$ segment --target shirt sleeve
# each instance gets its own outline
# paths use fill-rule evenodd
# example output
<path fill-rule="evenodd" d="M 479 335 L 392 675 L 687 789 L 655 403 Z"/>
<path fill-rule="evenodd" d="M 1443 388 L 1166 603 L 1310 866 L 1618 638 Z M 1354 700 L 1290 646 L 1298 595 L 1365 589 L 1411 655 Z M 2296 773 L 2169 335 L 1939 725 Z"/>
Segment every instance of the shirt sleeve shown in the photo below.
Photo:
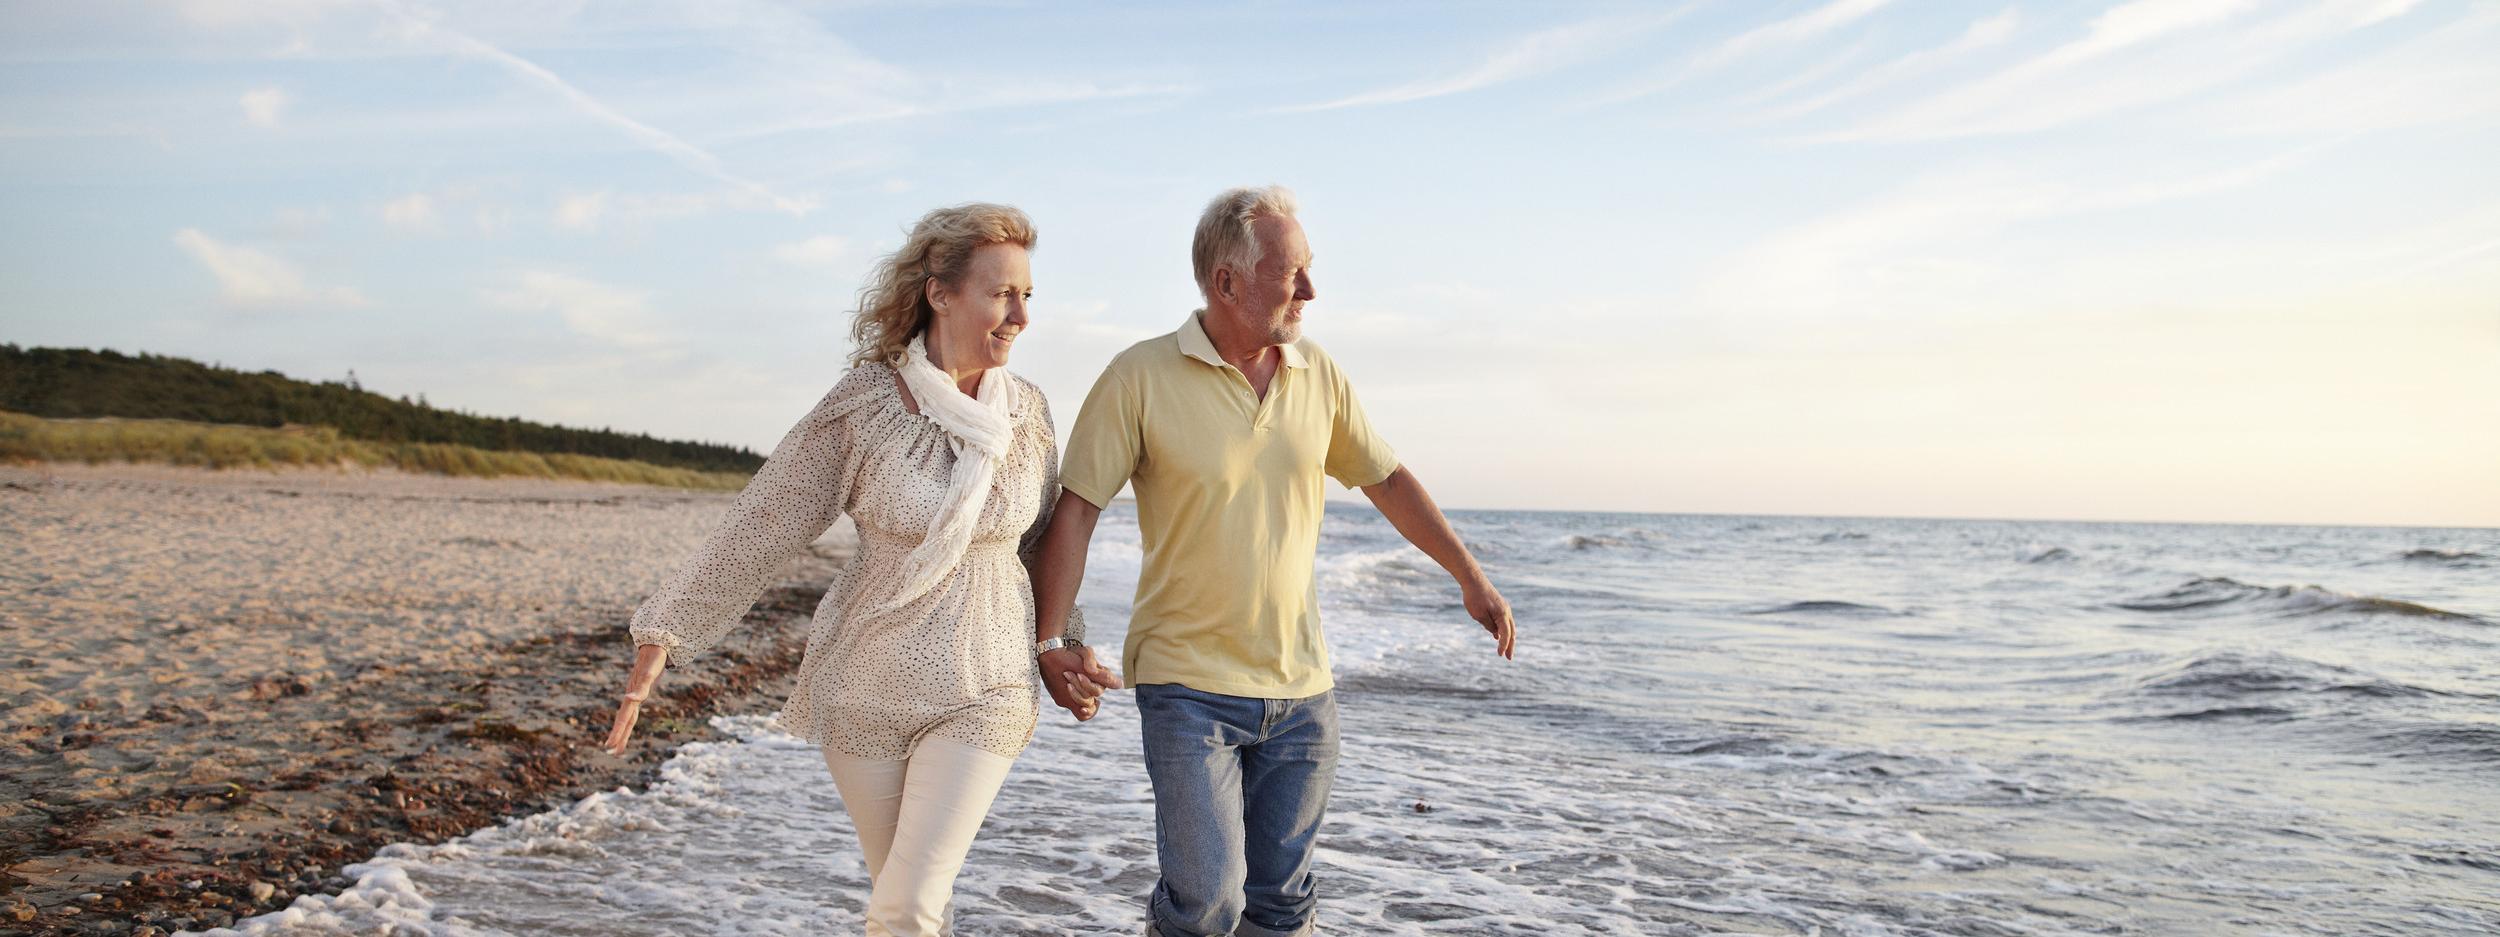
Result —
<path fill-rule="evenodd" d="M 711 532 L 635 611 L 629 630 L 635 644 L 662 645 L 670 662 L 686 659 L 716 643 L 743 618 L 785 560 L 829 529 L 848 503 L 852 420 L 843 419 L 865 396 L 846 392 L 855 382 L 847 380 L 833 390 L 784 437 Z"/>
<path fill-rule="evenodd" d="M 1378 484 L 1395 471 L 1400 465 L 1393 451 L 1374 431 L 1349 382 L 1332 366 L 1330 370 L 1335 391 L 1330 441 L 1324 467 L 1327 474 L 1349 488 L 1360 488 Z"/>
<path fill-rule="evenodd" d="M 1028 384 L 1024 390 L 1036 399 L 1038 447 L 1043 471 L 1040 493 L 1042 499 L 1034 520 L 1020 540 L 1019 554 L 1028 573 L 1034 568 L 1043 537 L 1053 517 L 1061 489 L 1055 425 L 1047 404 L 1037 387 Z M 1074 640 L 1082 640 L 1085 628 L 1082 609 L 1072 605 L 1061 636 Z"/>
<path fill-rule="evenodd" d="M 1105 507 L 1133 477 L 1143 451 L 1142 402 L 1133 382 L 1116 361 L 1097 380 L 1083 404 L 1072 431 L 1060 481 L 1062 485 L 1098 508 Z"/>

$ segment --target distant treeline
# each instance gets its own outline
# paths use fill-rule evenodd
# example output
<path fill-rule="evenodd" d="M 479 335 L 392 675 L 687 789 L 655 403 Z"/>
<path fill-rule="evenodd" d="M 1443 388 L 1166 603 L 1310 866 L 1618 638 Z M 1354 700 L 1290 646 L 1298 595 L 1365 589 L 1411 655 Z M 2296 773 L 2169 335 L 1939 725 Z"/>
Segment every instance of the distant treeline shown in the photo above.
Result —
<path fill-rule="evenodd" d="M 708 472 L 752 473 L 765 459 L 749 450 L 724 445 L 662 440 L 647 435 L 558 427 L 511 418 L 484 417 L 366 391 L 351 379 L 344 382 L 306 382 L 273 371 L 245 372 L 170 356 L 75 349 L 27 348 L 0 343 L 0 409 L 56 419 L 113 417 L 174 420 L 272 427 L 295 425 L 332 427 L 345 438 L 384 443 L 446 444 L 486 450 L 591 456 Z"/>

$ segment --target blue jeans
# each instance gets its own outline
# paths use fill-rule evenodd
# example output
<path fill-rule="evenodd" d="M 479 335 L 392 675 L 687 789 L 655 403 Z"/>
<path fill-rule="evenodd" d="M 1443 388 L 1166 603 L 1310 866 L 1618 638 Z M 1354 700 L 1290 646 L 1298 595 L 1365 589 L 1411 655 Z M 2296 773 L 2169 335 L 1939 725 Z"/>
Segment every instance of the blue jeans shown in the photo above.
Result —
<path fill-rule="evenodd" d="M 1156 801 L 1156 839 L 1162 875 L 1149 900 L 1150 931 L 1160 937 L 1288 937 L 1310 933 L 1317 897 L 1311 867 L 1316 835 L 1333 779 L 1339 748 L 1337 713 L 1332 692 L 1301 699 L 1261 699 L 1206 693 L 1170 683 L 1136 687 L 1146 762 Z"/>

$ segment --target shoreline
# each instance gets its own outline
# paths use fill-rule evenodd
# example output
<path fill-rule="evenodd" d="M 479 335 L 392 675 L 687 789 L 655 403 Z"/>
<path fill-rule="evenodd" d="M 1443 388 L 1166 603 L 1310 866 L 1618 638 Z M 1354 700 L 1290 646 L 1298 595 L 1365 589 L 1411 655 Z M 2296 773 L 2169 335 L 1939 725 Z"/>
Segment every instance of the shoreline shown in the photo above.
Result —
<path fill-rule="evenodd" d="M 180 596 L 161 607 L 103 577 L 49 568 L 0 582 L 26 595 L 0 610 L 0 629 L 25 649 L 0 663 L 0 699 L 10 703 L 0 800 L 20 805 L 0 815 L 0 933 L 153 934 L 220 926 L 353 884 L 339 870 L 394 842 L 437 843 L 619 786 L 645 788 L 682 743 L 722 737 L 706 723 L 712 714 L 771 713 L 788 694 L 815 601 L 849 549 L 832 536 L 803 552 L 722 644 L 689 662 L 672 663 L 623 758 L 599 750 L 629 658 L 624 624 L 639 596 L 728 502 L 730 496 L 612 484 L 57 465 L 47 472 L 0 468 L 0 529 L 32 541 L 33 556 L 72 541 L 96 547 L 95 569 L 119 572 L 116 545 L 204 535 L 221 520 L 280 536 L 235 538 L 263 546 L 235 561 L 297 591 L 220 581 L 235 606 L 200 615 Z M 464 559 L 425 582 L 455 614 L 432 616 L 405 597 L 323 578 L 325 537 L 293 537 L 310 509 L 327 523 L 372 524 L 372 539 L 413 541 Z M 575 572 L 598 559 L 531 545 L 534 533 L 597 527 L 589 542 L 631 543 L 636 562 L 590 572 L 597 589 L 535 584 L 533 572 Z M 171 502 L 172 524 L 148 517 L 99 518 L 132 531 L 62 537 L 46 526 L 101 509 L 133 516 Z M 371 568 L 394 550 L 346 559 L 357 576 L 380 583 L 396 575 Z M 146 557 L 176 577 L 201 576 L 172 557 Z M 501 533 L 444 538 L 451 528 L 482 526 Z M 666 533 L 645 530 L 638 513 L 661 514 Z M 408 631 L 451 632 L 439 641 L 408 641 Z M 533 602 L 531 616 L 508 616 L 517 601 Z M 487 524 L 445 523 L 485 514 Z M 47 512 L 28 502 L 62 499 Z M 326 539 L 361 539 L 353 528 Z"/>

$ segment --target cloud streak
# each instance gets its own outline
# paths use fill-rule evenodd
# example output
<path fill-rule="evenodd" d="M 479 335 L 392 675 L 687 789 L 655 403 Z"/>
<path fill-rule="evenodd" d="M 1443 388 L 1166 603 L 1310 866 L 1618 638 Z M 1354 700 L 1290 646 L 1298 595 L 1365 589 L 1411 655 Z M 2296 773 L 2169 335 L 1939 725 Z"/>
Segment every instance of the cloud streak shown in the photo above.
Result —
<path fill-rule="evenodd" d="M 1817 140 L 1890 142 L 2038 132 L 2115 112 L 2181 98 L 2258 70 L 2307 45 L 2384 22 L 2411 9 L 2413 0 L 2328 0 L 2248 25 L 2237 22 L 2264 7 L 2256 0 L 2132 0 L 2093 17 L 2082 36 L 1984 78 L 1954 86 Z M 2200 32 L 2212 39 L 2186 45 L 2175 41 Z"/>
<path fill-rule="evenodd" d="M 1681 67 L 1663 77 L 1604 96 L 1593 103 L 1604 104 L 1618 103 L 1662 93 L 1701 73 L 1719 68 L 1766 50 L 1806 42 L 1858 22 L 1890 4 L 1893 0 L 1833 0 L 1825 5 L 1801 14 L 1758 27 L 1729 38 L 1683 63 Z"/>
<path fill-rule="evenodd" d="M 248 122 L 255 126 L 273 129 L 279 125 L 281 113 L 289 102 L 289 95 L 281 88 L 269 87 L 249 91 L 242 95 L 239 101 Z"/>
<path fill-rule="evenodd" d="M 2004 247 L 2007 230 L 2034 220 L 2127 210 L 2197 198 L 2255 185 L 2314 158 L 2333 144 L 2302 147 L 2261 159 L 2191 172 L 2072 167 L 2058 171 L 1987 164 L 1931 173 L 1884 196 L 1790 228 L 1730 257 L 1702 292 L 1712 306 L 1809 317 L 1948 313 L 1959 306 L 1984 305 L 2002 298 L 1976 285 L 1998 275 L 1991 260 Z"/>
<path fill-rule="evenodd" d="M 1328 101 L 1277 108 L 1277 113 L 1296 113 L 1404 103 L 1473 91 L 1568 68 L 1620 50 L 1636 39 L 1681 17 L 1688 7 L 1665 14 L 1634 19 L 1608 18 L 1548 29 L 1524 37 L 1463 72 L 1364 92 Z"/>
<path fill-rule="evenodd" d="M 1910 53 L 1860 72 L 1841 86 L 1809 99 L 1781 107 L 1762 115 L 1763 120 L 1791 119 L 1940 68 L 1971 54 L 1998 46 L 2014 35 L 2019 23 L 2019 10 L 2010 7 L 1998 14 L 1973 22 L 1951 42 L 1943 46 Z"/>
<path fill-rule="evenodd" d="M 415 232 L 430 231 L 436 227 L 437 214 L 434 199 L 425 193 L 413 193 L 384 203 L 380 210 L 381 216 L 386 225 L 394 229 Z"/>
<path fill-rule="evenodd" d="M 307 283 L 301 271 L 289 262 L 268 253 L 219 241 L 196 229 L 186 228 L 177 232 L 172 241 L 217 279 L 224 301 L 239 308 L 270 309 L 322 306 L 365 306 L 366 299 L 354 289 L 316 287 Z"/>
<path fill-rule="evenodd" d="M 622 349 L 646 350 L 661 347 L 669 341 L 661 326 L 649 311 L 645 294 L 575 276 L 547 271 L 526 271 L 517 276 L 507 288 L 488 292 L 484 298 L 490 305 L 515 311 L 554 314 L 566 327 L 583 337 Z"/>
<path fill-rule="evenodd" d="M 2355 133 L 2459 122 L 2500 111 L 2500 58 L 2492 54 L 2494 39 L 2500 39 L 2500 9 L 2487 8 L 2353 64 L 2215 103 L 2209 122 L 2236 132 L 2256 134 Z M 2403 12 L 2411 3 L 2389 3 L 2363 26 Z"/>
<path fill-rule="evenodd" d="M 815 208 L 814 200 L 786 196 L 756 181 L 733 173 L 713 154 L 666 131 L 626 116 L 544 67 L 470 35 L 431 23 L 394 4 L 385 7 L 394 17 L 400 34 L 413 41 L 430 43 L 447 52 L 493 64 L 522 79 L 552 93 L 582 115 L 615 128 L 648 149 L 745 194 L 758 198 L 780 211 L 802 216 Z"/>
<path fill-rule="evenodd" d="M 772 250 L 773 257 L 780 262 L 794 266 L 827 267 L 838 264 L 849 256 L 852 247 L 846 239 L 831 235 L 823 235 L 779 245 Z"/>

